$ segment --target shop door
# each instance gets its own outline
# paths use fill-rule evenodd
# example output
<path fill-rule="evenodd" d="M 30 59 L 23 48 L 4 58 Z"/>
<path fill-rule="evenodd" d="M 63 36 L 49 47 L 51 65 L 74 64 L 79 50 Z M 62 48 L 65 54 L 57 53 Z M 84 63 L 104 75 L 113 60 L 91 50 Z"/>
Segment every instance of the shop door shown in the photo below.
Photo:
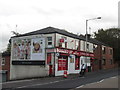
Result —
<path fill-rule="evenodd" d="M 75 69 L 75 58 L 76 57 L 72 56 L 70 58 L 69 56 L 68 65 L 69 65 L 68 68 L 68 72 L 70 73 L 74 73 Z"/>
<path fill-rule="evenodd" d="M 52 57 L 51 53 L 48 53 L 47 56 L 47 63 L 49 66 L 49 76 L 53 75 L 52 74 L 52 68 L 51 61 Z"/>

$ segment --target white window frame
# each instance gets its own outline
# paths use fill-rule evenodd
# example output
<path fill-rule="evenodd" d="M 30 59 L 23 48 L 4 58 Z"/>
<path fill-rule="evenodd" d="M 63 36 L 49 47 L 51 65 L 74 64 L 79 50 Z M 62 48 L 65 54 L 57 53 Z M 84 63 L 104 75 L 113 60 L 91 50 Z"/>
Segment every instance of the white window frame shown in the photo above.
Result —
<path fill-rule="evenodd" d="M 2 58 L 1 65 L 4 66 L 5 64 L 5 58 Z"/>
<path fill-rule="evenodd" d="M 47 44 L 48 47 L 51 47 L 53 43 L 52 42 L 52 36 L 48 36 L 50 37 L 47 37 Z M 51 38 L 51 40 L 48 40 L 48 38 Z M 49 43 L 51 43 L 51 45 L 48 44 Z"/>

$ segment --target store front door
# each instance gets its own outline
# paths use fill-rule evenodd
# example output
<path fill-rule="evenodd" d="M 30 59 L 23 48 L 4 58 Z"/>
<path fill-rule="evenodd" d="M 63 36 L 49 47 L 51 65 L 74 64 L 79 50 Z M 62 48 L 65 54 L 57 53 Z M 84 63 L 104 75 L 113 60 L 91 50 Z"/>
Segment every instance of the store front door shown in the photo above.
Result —
<path fill-rule="evenodd" d="M 72 56 L 68 58 L 68 72 L 69 74 L 74 72 L 75 70 L 75 58 L 76 57 Z"/>

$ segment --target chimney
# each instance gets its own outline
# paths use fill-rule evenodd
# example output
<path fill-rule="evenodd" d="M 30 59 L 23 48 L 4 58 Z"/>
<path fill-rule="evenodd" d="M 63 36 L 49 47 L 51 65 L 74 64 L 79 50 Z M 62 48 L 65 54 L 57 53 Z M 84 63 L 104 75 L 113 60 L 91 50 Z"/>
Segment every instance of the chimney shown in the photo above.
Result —
<path fill-rule="evenodd" d="M 91 38 L 91 34 L 87 34 L 87 38 L 90 39 Z M 85 36 L 86 38 L 86 33 Z"/>

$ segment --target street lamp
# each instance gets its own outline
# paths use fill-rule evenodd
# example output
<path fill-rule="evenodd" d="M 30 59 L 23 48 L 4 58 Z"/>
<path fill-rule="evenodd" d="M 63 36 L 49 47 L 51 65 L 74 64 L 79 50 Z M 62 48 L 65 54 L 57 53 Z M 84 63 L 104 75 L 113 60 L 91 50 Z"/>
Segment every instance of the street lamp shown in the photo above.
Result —
<path fill-rule="evenodd" d="M 88 34 L 87 29 L 88 25 L 88 21 L 92 20 L 101 19 L 101 17 L 96 17 L 98 18 L 87 19 L 86 22 L 86 50 L 85 48 L 86 54 L 86 61 L 87 59 L 87 47 L 88 35 L 87 37 Z"/>

